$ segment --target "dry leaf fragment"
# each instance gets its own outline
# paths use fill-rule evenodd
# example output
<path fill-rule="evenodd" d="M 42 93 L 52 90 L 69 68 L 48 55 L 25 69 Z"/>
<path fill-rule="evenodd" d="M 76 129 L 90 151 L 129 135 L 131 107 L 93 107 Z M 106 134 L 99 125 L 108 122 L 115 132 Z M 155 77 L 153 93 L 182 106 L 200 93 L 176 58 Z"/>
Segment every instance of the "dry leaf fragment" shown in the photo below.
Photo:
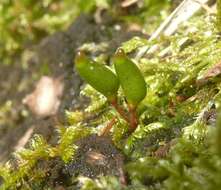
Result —
<path fill-rule="evenodd" d="M 201 86 L 202 85 L 206 84 L 209 80 L 221 74 L 221 62 L 215 65 L 206 72 L 201 78 L 196 81 L 197 84 Z"/>
<path fill-rule="evenodd" d="M 32 112 L 39 117 L 45 117 L 50 116 L 56 114 L 60 105 L 60 97 L 62 96 L 63 92 L 63 84 L 61 78 L 62 77 L 57 78 L 53 78 L 46 76 L 42 76 L 41 78 L 36 85 L 35 89 L 32 93 L 27 95 L 23 100 L 23 104 L 27 105 Z"/>
<path fill-rule="evenodd" d="M 207 72 L 204 76 L 205 79 L 208 79 L 219 75 L 220 73 L 221 75 L 221 63 L 220 63 L 216 65 L 207 71 Z"/>
<path fill-rule="evenodd" d="M 121 7 L 125 8 L 130 6 L 138 2 L 140 0 L 125 0 L 121 3 Z"/>
<path fill-rule="evenodd" d="M 97 151 L 89 150 L 86 154 L 86 161 L 88 164 L 95 165 L 105 165 L 103 166 L 107 165 L 107 157 L 103 154 Z"/>

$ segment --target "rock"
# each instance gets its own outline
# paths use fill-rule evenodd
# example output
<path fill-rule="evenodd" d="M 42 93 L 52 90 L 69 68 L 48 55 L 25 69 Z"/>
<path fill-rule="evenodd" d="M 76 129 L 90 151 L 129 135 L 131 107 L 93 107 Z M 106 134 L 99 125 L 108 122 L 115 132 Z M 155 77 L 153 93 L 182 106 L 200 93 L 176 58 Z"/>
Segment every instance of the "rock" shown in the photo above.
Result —
<path fill-rule="evenodd" d="M 40 80 L 38 82 L 34 91 L 23 99 L 23 103 L 29 107 L 29 108 L 36 116 L 41 117 L 46 117 L 51 116 L 56 114 L 60 105 L 60 99 L 63 93 L 63 84 L 61 80 L 61 78 L 53 78 L 46 76 L 42 76 Z"/>

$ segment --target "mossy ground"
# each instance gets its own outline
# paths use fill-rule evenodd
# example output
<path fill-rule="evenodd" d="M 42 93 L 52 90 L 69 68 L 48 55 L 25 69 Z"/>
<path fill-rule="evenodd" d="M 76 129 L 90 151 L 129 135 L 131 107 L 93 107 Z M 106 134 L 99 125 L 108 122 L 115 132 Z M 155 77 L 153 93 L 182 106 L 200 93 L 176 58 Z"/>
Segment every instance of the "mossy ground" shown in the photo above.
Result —
<path fill-rule="evenodd" d="M 221 82 L 220 77 L 221 71 L 219 67 L 221 56 L 221 50 L 220 34 L 216 27 L 216 17 L 212 15 L 201 14 L 197 15 L 180 27 L 177 33 L 170 37 L 163 37 L 152 42 L 142 38 L 135 38 L 120 45 L 128 54 L 133 59 L 141 46 L 151 47 L 156 44 L 159 48 L 154 53 L 148 54 L 141 59 L 136 61 L 145 78 L 147 85 L 147 95 L 138 108 L 139 120 L 139 126 L 131 135 L 128 131 L 128 125 L 121 119 L 117 113 L 107 102 L 103 96 L 87 85 L 81 91 L 81 96 L 86 96 L 90 98 L 90 102 L 86 108 L 76 111 L 66 112 L 67 126 L 59 126 L 57 130 L 58 137 L 55 145 L 50 145 L 41 135 L 36 135 L 30 142 L 30 147 L 14 154 L 14 158 L 0 168 L 0 174 L 2 178 L 2 189 L 81 189 L 86 190 L 103 189 L 150 189 L 154 190 L 163 189 L 173 190 L 194 189 L 217 190 L 221 188 L 221 177 L 220 122 L 219 115 Z M 91 50 L 91 44 L 81 47 L 86 49 L 99 60 L 108 62 L 111 56 L 107 58 L 106 53 L 99 52 L 101 43 L 97 43 L 92 47 L 100 53 Z M 113 127 L 108 137 L 96 137 L 113 117 L 117 117 L 118 121 Z M 123 93 L 119 92 L 120 102 L 125 107 Z M 7 107 L 1 108 L 7 111 Z"/>

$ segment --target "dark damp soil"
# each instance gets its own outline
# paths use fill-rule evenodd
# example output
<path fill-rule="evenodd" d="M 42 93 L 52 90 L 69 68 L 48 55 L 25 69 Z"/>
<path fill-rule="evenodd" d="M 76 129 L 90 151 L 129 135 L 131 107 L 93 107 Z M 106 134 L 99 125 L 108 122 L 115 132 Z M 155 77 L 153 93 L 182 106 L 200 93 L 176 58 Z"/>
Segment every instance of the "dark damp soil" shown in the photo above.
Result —
<path fill-rule="evenodd" d="M 68 175 L 77 176 L 80 174 L 91 178 L 95 178 L 100 175 L 104 176 L 105 175 L 112 175 L 119 176 L 120 178 L 122 168 L 123 158 L 122 154 L 119 152 L 108 137 L 101 137 L 94 135 L 87 137 L 80 140 L 77 144 L 79 148 L 75 156 L 74 160 L 67 165 L 65 170 L 70 174 Z"/>

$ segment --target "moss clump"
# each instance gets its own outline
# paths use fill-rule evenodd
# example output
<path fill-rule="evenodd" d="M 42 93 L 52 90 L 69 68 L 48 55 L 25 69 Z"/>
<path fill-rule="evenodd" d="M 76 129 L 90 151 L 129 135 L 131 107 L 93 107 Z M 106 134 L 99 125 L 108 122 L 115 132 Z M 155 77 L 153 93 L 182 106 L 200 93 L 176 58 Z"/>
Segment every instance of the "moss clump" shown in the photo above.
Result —
<path fill-rule="evenodd" d="M 31 149 L 24 150 L 17 154 L 18 165 L 14 166 L 10 162 L 0 169 L 0 174 L 3 178 L 2 189 L 32 189 L 34 184 L 38 184 L 35 189 L 53 189 L 53 185 L 46 183 L 46 178 L 48 170 L 38 169 L 39 160 L 46 160 L 63 159 L 58 177 L 63 180 L 59 186 L 68 189 L 151 189 L 156 190 L 163 189 L 167 190 L 186 189 L 204 189 L 209 190 L 221 188 L 221 167 L 220 146 L 216 145 L 220 142 L 220 121 L 215 125 L 215 119 L 220 105 L 221 89 L 221 82 L 218 76 L 221 72 L 208 78 L 208 72 L 215 68 L 221 59 L 221 44 L 215 17 L 201 15 L 194 18 L 182 26 L 175 36 L 162 38 L 153 42 L 145 42 L 147 46 L 157 45 L 159 49 L 151 55 L 147 55 L 138 61 L 138 65 L 144 76 L 147 87 L 147 96 L 139 106 L 139 125 L 133 134 L 129 135 L 128 130 L 128 124 L 123 120 L 119 118 L 110 133 L 110 137 L 120 153 L 125 155 L 124 167 L 128 177 L 126 186 L 121 183 L 116 176 L 110 174 L 92 179 L 90 175 L 86 177 L 81 175 L 86 172 L 79 169 L 79 175 L 73 176 L 62 173 L 62 164 L 66 166 L 77 165 L 76 151 L 80 151 L 79 139 L 92 134 L 98 134 L 106 125 L 112 117 L 118 117 L 117 112 L 109 106 L 106 99 L 94 90 L 87 86 L 80 93 L 91 98 L 91 103 L 87 109 L 73 113 L 69 120 L 70 126 L 66 128 L 60 128 L 60 139 L 57 145 L 53 147 L 47 144 L 42 138 L 38 136 L 32 140 Z M 122 107 L 126 108 L 122 90 L 120 94 L 119 103 Z M 82 116 L 82 120 L 73 120 L 75 113 Z M 131 53 L 138 48 L 127 48 L 124 43 L 123 48 L 130 49 Z M 33 175 L 29 175 L 30 171 L 36 171 Z"/>

